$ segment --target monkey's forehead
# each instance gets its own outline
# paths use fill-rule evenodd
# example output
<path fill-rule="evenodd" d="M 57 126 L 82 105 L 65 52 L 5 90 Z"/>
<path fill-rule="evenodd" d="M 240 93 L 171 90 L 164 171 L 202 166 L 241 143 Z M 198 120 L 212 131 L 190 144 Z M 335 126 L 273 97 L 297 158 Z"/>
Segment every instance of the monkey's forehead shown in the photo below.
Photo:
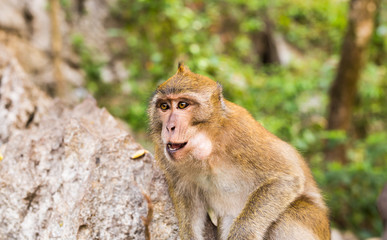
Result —
<path fill-rule="evenodd" d="M 181 92 L 173 93 L 165 93 L 156 91 L 153 96 L 151 102 L 153 104 L 158 104 L 159 101 L 168 100 L 183 100 L 188 102 L 192 104 L 204 104 L 210 101 L 211 96 L 213 95 L 213 91 L 198 92 L 192 91 Z"/>
<path fill-rule="evenodd" d="M 174 93 L 164 94 L 160 92 L 155 92 L 155 93 L 152 98 L 153 101 L 156 102 L 160 100 L 176 100 L 183 99 L 187 101 L 192 101 L 197 103 L 200 102 L 204 102 L 209 100 L 212 94 L 206 94 L 194 92 L 188 92 Z"/>
<path fill-rule="evenodd" d="M 158 88 L 155 93 L 161 96 L 162 95 L 167 96 L 176 95 L 180 95 L 186 93 L 200 93 L 202 89 L 200 89 L 195 87 L 191 87 L 185 86 L 187 87 L 181 86 L 182 87 L 176 86 L 172 86 L 170 87 Z"/>
<path fill-rule="evenodd" d="M 158 87 L 156 91 L 160 93 L 168 95 L 169 94 L 177 94 L 185 92 L 195 92 L 199 93 L 199 92 L 215 90 L 217 87 L 217 83 L 209 78 L 201 75 L 190 72 L 184 74 L 178 73 L 173 76 L 167 80 Z"/>

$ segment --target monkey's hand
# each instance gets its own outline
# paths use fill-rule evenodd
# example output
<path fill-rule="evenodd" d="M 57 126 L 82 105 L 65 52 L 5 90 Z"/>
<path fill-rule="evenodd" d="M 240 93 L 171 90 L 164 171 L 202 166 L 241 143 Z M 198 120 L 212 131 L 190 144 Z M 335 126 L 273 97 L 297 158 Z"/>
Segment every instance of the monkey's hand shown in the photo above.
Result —
<path fill-rule="evenodd" d="M 288 208 L 289 204 L 297 198 L 303 190 L 304 183 L 301 177 L 293 176 L 280 176 L 278 177 L 270 178 L 265 180 L 263 185 L 262 185 L 250 195 L 248 200 L 244 208 L 231 227 L 228 237 L 229 240 L 243 239 L 245 240 L 249 239 L 262 240 L 271 224 Z"/>

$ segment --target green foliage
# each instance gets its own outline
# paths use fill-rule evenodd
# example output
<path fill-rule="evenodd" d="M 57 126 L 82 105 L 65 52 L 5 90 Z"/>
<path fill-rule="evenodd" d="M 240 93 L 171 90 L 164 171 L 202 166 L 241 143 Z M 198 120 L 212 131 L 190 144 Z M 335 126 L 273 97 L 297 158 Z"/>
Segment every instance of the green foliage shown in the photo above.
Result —
<path fill-rule="evenodd" d="M 326 199 L 331 211 L 331 216 L 335 227 L 357 230 L 355 231 L 363 238 L 367 238 L 380 235 L 380 230 L 383 226 L 379 216 L 375 202 L 380 192 L 387 180 L 387 176 L 384 169 L 379 166 L 374 166 L 369 162 L 363 162 L 354 162 L 344 166 L 336 162 L 328 164 L 324 173 L 319 169 L 314 171 L 316 176 L 325 193 Z M 378 233 L 374 230 L 378 229 Z"/>
<path fill-rule="evenodd" d="M 100 91 L 106 86 L 100 86 L 103 85 L 101 77 L 101 68 L 103 64 L 97 60 L 93 55 L 93 51 L 85 45 L 84 40 L 80 34 L 72 36 L 72 45 L 75 51 L 80 57 L 80 64 L 86 75 L 87 88 L 92 92 L 90 93 L 101 95 Z"/>
<path fill-rule="evenodd" d="M 306 1 L 298 0 L 293 2 L 288 2 L 289 5 L 287 10 L 280 12 L 279 17 L 284 24 L 279 24 L 280 28 L 284 30 L 290 41 L 299 47 L 306 50 L 313 49 L 316 45 L 325 49 L 331 52 L 338 50 L 341 44 L 340 40 L 344 34 L 344 30 L 347 22 L 347 1 L 332 1 L 328 0 L 318 1 Z"/>
<path fill-rule="evenodd" d="M 125 24 L 122 28 L 110 29 L 110 37 L 119 37 L 125 41 L 127 49 L 117 49 L 125 57 L 129 77 L 125 82 L 104 83 L 100 72 L 106 63 L 98 59 L 98 54 L 86 46 L 81 36 L 73 36 L 73 44 L 81 58 L 81 65 L 86 74 L 87 86 L 98 99 L 99 103 L 106 107 L 115 115 L 124 119 L 138 132 L 146 131 L 147 122 L 146 109 L 153 90 L 176 71 L 177 60 L 182 60 L 195 72 L 208 76 L 222 84 L 226 98 L 244 107 L 269 130 L 301 151 L 310 164 L 319 184 L 323 189 L 332 213 L 333 226 L 351 230 L 364 237 L 381 235 L 381 222 L 376 212 L 375 201 L 383 185 L 387 180 L 384 172 L 387 164 L 386 129 L 387 107 L 387 69 L 383 57 L 386 53 L 386 21 L 380 21 L 371 49 L 372 62 L 368 63 L 360 83 L 357 104 L 354 110 L 354 128 L 348 137 L 343 131 L 325 131 L 329 87 L 335 75 L 339 50 L 347 21 L 348 1 L 325 0 L 317 1 L 292 0 L 256 1 L 234 0 L 215 1 L 193 0 L 162 0 L 158 1 L 138 0 L 131 1 L 119 0 L 111 10 L 116 20 Z M 255 43 L 252 36 L 264 28 L 266 19 L 271 19 L 277 31 L 283 35 L 286 41 L 291 43 L 297 53 L 296 59 L 287 66 L 263 66 L 253 50 Z M 335 144 L 345 142 L 349 145 L 348 157 L 352 161 L 346 166 L 323 162 L 322 153 L 326 139 Z"/>
<path fill-rule="evenodd" d="M 83 37 L 79 34 L 74 34 L 71 38 L 72 45 L 75 51 L 80 57 L 80 65 L 85 73 L 86 87 L 93 95 L 98 97 L 102 102 L 111 101 L 111 96 L 114 96 L 116 94 L 120 94 L 120 90 L 113 84 L 104 82 L 101 75 L 101 71 L 104 65 L 106 64 L 103 60 L 99 59 L 96 52 L 85 44 Z"/>
<path fill-rule="evenodd" d="M 130 124 L 140 130 L 145 130 L 146 113 L 138 109 L 145 109 L 147 105 L 146 100 L 151 96 L 147 93 L 175 71 L 177 59 L 183 59 L 190 68 L 196 72 L 208 75 L 220 81 L 232 75 L 230 65 L 247 64 L 252 68 L 259 63 L 259 56 L 254 56 L 251 51 L 253 44 L 250 34 L 264 29 L 265 18 L 269 17 L 284 34 L 288 41 L 293 42 L 300 49 L 312 48 L 319 46 L 327 51 L 336 50 L 345 24 L 346 3 L 329 0 L 319 1 L 308 4 L 298 0 L 290 3 L 284 0 L 268 1 L 254 1 L 228 0 L 223 2 L 195 0 L 180 1 L 174 0 L 146 1 L 130 1 L 120 0 L 112 8 L 112 12 L 116 19 L 125 23 L 125 27 L 111 30 L 112 36 L 120 36 L 126 40 L 129 63 L 130 78 L 126 84 L 134 87 L 124 104 L 126 110 L 112 112 L 128 120 Z M 287 88 L 293 88 L 291 82 L 295 82 L 300 75 L 292 75 L 286 70 L 278 70 L 292 79 L 289 83 Z M 281 78 L 286 76 L 276 75 L 277 81 L 267 81 L 279 85 L 271 87 L 272 91 L 277 87 L 282 87 Z M 281 107 L 289 108 L 297 106 L 294 102 Z M 268 101 L 274 104 L 282 101 L 280 97 L 276 101 Z M 330 11 L 336 14 L 328 15 L 324 11 Z M 250 73 L 253 79 L 255 74 L 251 68 Z M 245 76 L 246 72 L 239 72 L 240 76 Z M 228 67 L 222 63 L 227 61 Z M 133 86 L 137 83 L 141 88 Z M 222 64 L 224 68 L 219 71 Z"/>

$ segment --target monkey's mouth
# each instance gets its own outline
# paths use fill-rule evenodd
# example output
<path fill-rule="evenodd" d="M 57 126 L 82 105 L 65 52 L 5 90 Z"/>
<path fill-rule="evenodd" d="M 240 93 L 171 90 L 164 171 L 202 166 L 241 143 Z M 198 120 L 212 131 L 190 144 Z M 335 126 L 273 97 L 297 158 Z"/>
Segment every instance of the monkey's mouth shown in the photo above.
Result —
<path fill-rule="evenodd" d="M 183 143 L 168 143 L 167 146 L 167 150 L 171 153 L 173 153 L 185 147 L 187 143 L 187 142 Z"/>

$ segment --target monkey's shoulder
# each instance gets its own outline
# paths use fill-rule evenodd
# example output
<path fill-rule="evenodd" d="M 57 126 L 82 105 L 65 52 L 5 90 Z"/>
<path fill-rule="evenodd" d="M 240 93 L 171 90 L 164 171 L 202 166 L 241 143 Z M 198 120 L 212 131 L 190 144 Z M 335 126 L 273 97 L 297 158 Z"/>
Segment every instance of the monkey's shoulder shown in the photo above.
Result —
<path fill-rule="evenodd" d="M 250 143 L 247 145 L 257 145 L 261 146 L 271 142 L 273 138 L 274 140 L 281 140 L 273 134 L 263 127 L 261 123 L 256 120 L 246 109 L 232 102 L 226 101 L 226 119 L 223 124 L 224 124 L 223 129 L 227 129 L 226 135 L 234 139 L 234 144 L 242 144 L 246 146 L 246 143 Z"/>
<path fill-rule="evenodd" d="M 286 169 L 300 168 L 304 161 L 302 157 L 294 147 L 277 137 L 266 129 L 257 121 L 253 117 L 247 110 L 240 106 L 230 102 L 226 102 L 229 111 L 228 118 L 224 127 L 228 131 L 224 131 L 217 136 L 218 140 L 223 149 L 234 162 L 243 164 L 247 161 L 253 164 L 257 163 L 256 167 L 281 168 L 281 172 Z M 300 169 L 297 170 L 301 173 Z"/>

